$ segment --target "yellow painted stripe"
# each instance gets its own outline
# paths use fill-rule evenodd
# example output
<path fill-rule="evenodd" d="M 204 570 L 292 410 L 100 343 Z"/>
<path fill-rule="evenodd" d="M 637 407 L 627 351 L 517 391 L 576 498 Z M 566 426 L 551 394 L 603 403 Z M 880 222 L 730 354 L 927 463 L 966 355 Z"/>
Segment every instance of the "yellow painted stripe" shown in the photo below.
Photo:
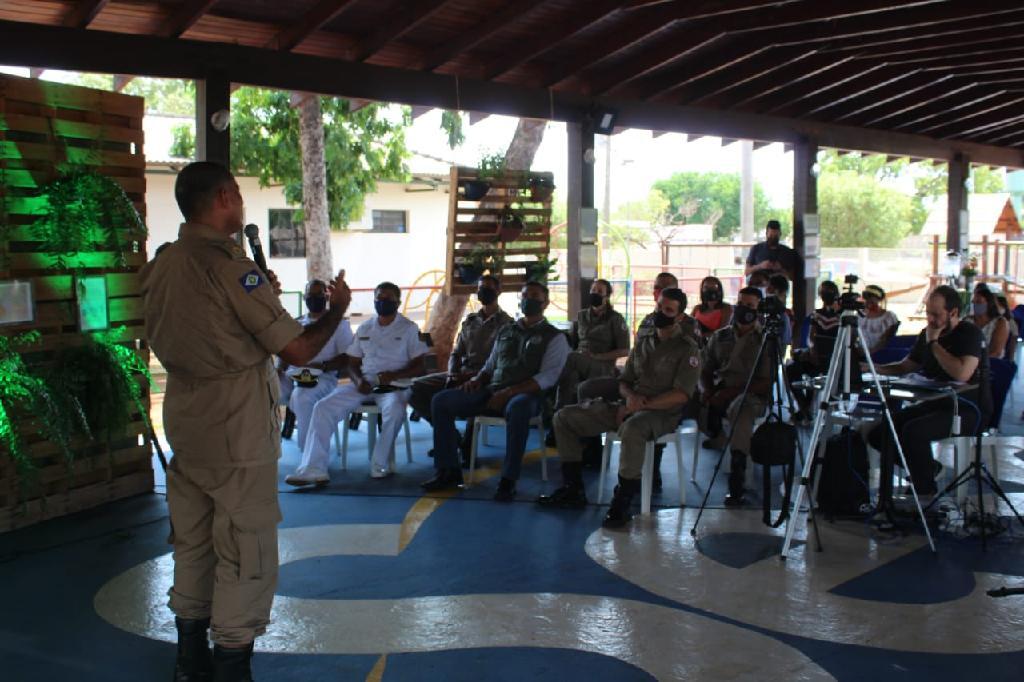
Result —
<path fill-rule="evenodd" d="M 369 673 L 366 679 L 366 682 L 382 682 L 386 664 L 387 655 L 385 654 L 379 658 Z"/>
<path fill-rule="evenodd" d="M 410 509 L 403 520 L 400 530 L 398 550 L 400 554 L 411 542 L 420 528 L 434 511 L 435 511 L 447 500 L 459 493 L 457 489 L 436 492 L 420 498 Z M 482 467 L 474 470 L 474 474 L 470 482 L 474 485 L 500 474 L 500 468 L 492 467 Z M 523 463 L 529 463 L 541 458 L 541 450 L 535 450 L 525 454 Z"/>

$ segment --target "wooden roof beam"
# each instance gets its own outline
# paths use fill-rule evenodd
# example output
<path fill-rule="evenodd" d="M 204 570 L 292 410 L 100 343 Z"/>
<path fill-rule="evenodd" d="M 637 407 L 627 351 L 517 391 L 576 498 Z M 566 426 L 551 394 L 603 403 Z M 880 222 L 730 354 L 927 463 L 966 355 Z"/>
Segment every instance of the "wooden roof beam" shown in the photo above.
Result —
<path fill-rule="evenodd" d="M 177 38 L 181 36 L 197 23 L 208 10 L 215 4 L 216 0 L 185 0 L 181 4 L 177 5 L 160 29 L 157 35 L 167 38 Z"/>
<path fill-rule="evenodd" d="M 779 76 L 779 71 L 807 68 L 807 62 L 815 56 L 816 50 L 795 47 L 774 49 L 764 55 L 764 59 L 753 59 L 738 68 L 722 72 L 719 77 L 711 77 L 687 84 L 670 98 L 682 104 L 697 104 L 703 106 L 720 107 L 731 98 L 735 96 L 735 91 L 754 82 L 776 82 L 783 79 Z"/>
<path fill-rule="evenodd" d="M 850 83 L 854 86 L 870 79 L 872 74 L 885 69 L 885 65 L 863 66 L 851 61 L 838 66 L 831 70 L 799 80 L 787 83 L 779 83 L 777 88 L 768 93 L 747 100 L 742 104 L 745 110 L 766 113 L 795 108 L 799 102 L 809 99 L 833 96 L 837 92 L 842 92 Z"/>
<path fill-rule="evenodd" d="M 417 67 L 422 70 L 432 71 L 447 63 L 460 54 L 466 52 L 475 47 L 513 22 L 524 18 L 544 0 L 521 0 L 518 2 L 505 4 L 500 11 L 491 14 L 485 19 L 474 26 L 446 40 L 440 45 L 428 52 Z"/>
<path fill-rule="evenodd" d="M 944 121 L 925 127 L 914 127 L 914 132 L 935 137 L 956 137 L 964 131 L 971 131 L 990 123 L 1001 122 L 1011 117 L 1021 109 L 1020 103 L 1024 101 L 1024 96 L 1007 100 L 1001 98 L 1000 102 L 991 106 L 956 117 L 951 121 Z"/>
<path fill-rule="evenodd" d="M 96 17 L 104 8 L 108 4 L 109 0 L 79 0 L 67 13 L 62 20 L 62 25 L 71 28 L 84 29 L 88 27 Z"/>
<path fill-rule="evenodd" d="M 880 89 L 903 81 L 898 88 L 911 78 L 918 82 L 923 80 L 919 70 L 915 71 L 910 71 L 900 68 L 891 67 L 873 72 L 860 79 L 852 79 L 835 91 L 829 92 L 819 92 L 803 101 L 782 109 L 787 115 L 796 114 L 802 117 L 819 113 L 875 92 Z"/>
<path fill-rule="evenodd" d="M 920 120 L 920 117 L 958 109 L 949 100 L 955 98 L 959 101 L 967 91 L 979 89 L 978 83 L 966 82 L 954 75 L 950 80 L 918 92 L 917 95 L 906 100 L 900 97 L 890 101 L 888 105 L 872 111 L 870 115 L 858 118 L 858 123 L 870 127 L 877 127 L 894 125 L 902 120 Z M 978 92 L 970 97 L 970 101 L 977 102 L 996 96 L 1003 91 L 984 94 Z"/>
<path fill-rule="evenodd" d="M 400 37 L 410 30 L 429 18 L 444 6 L 450 0 L 410 0 L 401 4 L 396 12 L 388 13 L 394 16 L 394 20 L 382 26 L 376 31 L 358 44 L 354 51 L 353 56 L 353 61 L 365 61 L 375 54 L 388 43 Z"/>
<path fill-rule="evenodd" d="M 281 30 L 268 42 L 267 48 L 285 51 L 290 51 L 294 49 L 315 32 L 338 15 L 347 7 L 352 4 L 355 0 L 320 0 L 297 20 Z"/>
<path fill-rule="evenodd" d="M 730 88 L 719 95 L 709 99 L 708 105 L 729 109 L 739 107 L 783 89 L 820 75 L 832 72 L 851 60 L 853 56 L 847 56 L 837 59 L 833 56 L 819 53 L 805 59 L 796 60 L 772 72 L 769 78 L 758 77 Z"/>
<path fill-rule="evenodd" d="M 982 102 L 987 101 L 1004 96 L 1000 89 L 994 92 L 969 98 L 953 106 L 948 102 L 929 103 L 925 106 L 909 112 L 905 115 L 894 119 L 890 119 L 886 127 L 897 130 L 915 130 L 927 122 L 951 118 L 961 115 L 962 110 L 971 108 Z"/>
<path fill-rule="evenodd" d="M 987 12 L 975 16 L 959 17 L 920 24 L 911 22 L 891 27 L 883 27 L 873 32 L 835 37 L 823 46 L 823 51 L 835 53 L 850 52 L 859 52 L 873 47 L 894 48 L 901 46 L 915 44 L 928 45 L 933 38 L 938 46 L 943 39 L 950 45 L 950 35 L 962 40 L 963 36 L 971 36 L 976 32 L 982 35 L 991 35 L 995 27 L 1011 29 L 1024 23 L 1024 8 L 994 15 Z M 975 14 L 978 9 L 970 8 Z M 929 8 L 934 12 L 937 8 Z"/>
<path fill-rule="evenodd" d="M 509 50 L 506 54 L 484 66 L 482 75 L 485 80 L 497 79 L 506 73 L 548 51 L 598 22 L 619 11 L 621 7 L 621 0 L 591 0 L 582 11 L 575 12 L 572 17 L 561 22 L 553 22 L 540 31 L 533 39 L 517 46 L 514 50 Z"/>
<path fill-rule="evenodd" d="M 930 101 L 939 96 L 947 96 L 951 92 L 959 92 L 971 86 L 962 86 L 958 89 L 950 82 L 954 76 L 946 74 L 937 78 L 924 78 L 914 83 L 902 83 L 890 91 L 875 93 L 873 97 L 858 108 L 850 109 L 831 119 L 855 124 L 871 116 L 878 108 L 908 99 L 916 101 Z"/>
<path fill-rule="evenodd" d="M 977 140 L 987 140 L 999 135 L 1014 135 L 1019 134 L 1022 129 L 1022 123 L 1024 123 L 1024 113 L 1001 122 L 988 125 L 979 126 L 977 130 L 964 132 L 960 137 Z"/>
<path fill-rule="evenodd" d="M 981 37 L 970 39 L 961 34 L 911 42 L 892 46 L 877 45 L 859 48 L 856 52 L 887 61 L 899 61 L 948 57 L 966 54 L 988 54 L 1001 52 L 1009 45 L 1013 45 L 1013 38 L 1020 35 L 1020 26 L 1024 25 L 1024 21 L 1014 23 L 1013 28 L 1000 27 L 1000 31 L 991 28 Z"/>

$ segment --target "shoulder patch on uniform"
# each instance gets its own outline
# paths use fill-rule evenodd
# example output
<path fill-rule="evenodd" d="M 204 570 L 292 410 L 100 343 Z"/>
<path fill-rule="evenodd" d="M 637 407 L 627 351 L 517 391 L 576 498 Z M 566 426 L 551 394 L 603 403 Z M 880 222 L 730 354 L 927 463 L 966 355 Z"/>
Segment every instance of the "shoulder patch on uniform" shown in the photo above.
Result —
<path fill-rule="evenodd" d="M 693 355 L 689 357 L 689 363 L 690 367 L 695 368 L 698 366 L 699 362 L 697 356 Z"/>
<path fill-rule="evenodd" d="M 249 293 L 259 287 L 265 280 L 257 270 L 252 270 L 241 277 L 239 281 L 242 287 Z"/>

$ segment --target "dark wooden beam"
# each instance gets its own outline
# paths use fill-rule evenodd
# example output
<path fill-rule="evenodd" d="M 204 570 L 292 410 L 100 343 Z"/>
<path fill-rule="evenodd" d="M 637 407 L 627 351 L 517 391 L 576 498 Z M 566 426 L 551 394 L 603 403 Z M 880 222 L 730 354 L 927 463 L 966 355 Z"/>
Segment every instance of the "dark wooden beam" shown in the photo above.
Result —
<path fill-rule="evenodd" d="M 109 0 L 78 0 L 63 18 L 62 23 L 66 27 L 82 29 L 87 28 L 95 18 L 104 8 L 108 4 Z"/>
<path fill-rule="evenodd" d="M 635 128 L 791 143 L 802 134 L 814 137 L 822 147 L 846 148 L 930 158 L 947 158 L 954 152 L 966 153 L 973 161 L 1015 168 L 1024 167 L 1024 153 L 1020 150 L 955 140 L 938 140 L 926 136 L 845 126 L 785 117 L 669 105 L 617 98 L 598 98 L 574 92 L 557 91 L 461 78 L 457 97 L 453 76 L 207 41 L 163 38 L 94 30 L 85 31 L 19 22 L 0 21 L 0 63 L 16 66 L 123 74 L 126 64 L 125 55 L 131 55 L 131 69 L 136 75 L 169 78 L 207 78 L 212 65 L 223 65 L 226 81 L 276 89 L 315 92 L 325 95 L 483 112 L 529 118 L 549 118 L 560 121 L 579 121 L 594 105 L 617 111 L 617 124 Z"/>
<path fill-rule="evenodd" d="M 932 22 L 920 25 L 897 25 L 872 32 L 834 38 L 823 46 L 823 50 L 838 53 L 858 53 L 870 48 L 882 47 L 887 49 L 911 46 L 925 46 L 958 43 L 975 35 L 991 36 L 1006 31 L 1011 34 L 1024 23 L 1024 8 L 1006 13 L 1001 13 L 994 16 L 988 13 L 964 18 L 954 18 L 946 21 Z"/>
<path fill-rule="evenodd" d="M 988 137 L 988 135 L 984 136 L 985 142 L 987 144 L 996 144 L 1001 145 L 1014 143 L 1009 141 L 1024 138 L 1024 126 L 1014 125 L 1011 132 L 1001 134 L 997 136 Z"/>
<path fill-rule="evenodd" d="M 621 0 L 591 0 L 562 21 L 554 22 L 540 30 L 533 39 L 518 45 L 504 55 L 484 66 L 482 75 L 485 80 L 492 80 L 550 50 L 619 10 L 622 4 Z"/>
<path fill-rule="evenodd" d="M 941 84 L 932 89 L 921 91 L 915 96 L 907 100 L 899 99 L 892 101 L 889 105 L 872 111 L 870 115 L 858 120 L 857 124 L 873 127 L 894 127 L 903 122 L 910 122 L 946 112 L 950 112 L 964 106 L 971 106 L 975 103 L 1000 95 L 1001 91 L 986 93 L 979 91 L 977 83 L 967 81 L 966 85 L 959 85 L 952 87 L 948 84 Z M 958 105 L 955 103 L 962 100 L 965 94 L 970 96 L 968 101 Z M 953 83 L 959 83 L 964 81 L 953 76 Z"/>
<path fill-rule="evenodd" d="M 969 244 L 961 242 L 961 223 L 962 211 L 968 210 L 968 194 L 965 185 L 965 181 L 970 175 L 970 161 L 964 154 L 956 153 L 949 158 L 947 178 L 947 225 L 946 246 L 947 250 L 956 251 L 969 248 Z M 967 231 L 966 225 L 963 231 Z"/>
<path fill-rule="evenodd" d="M 158 35 L 167 38 L 176 38 L 181 36 L 197 23 L 217 0 L 185 0 L 173 10 L 160 29 Z"/>
<path fill-rule="evenodd" d="M 772 113 L 787 109 L 796 109 L 800 103 L 813 98 L 827 96 L 831 93 L 844 91 L 849 83 L 851 88 L 872 78 L 872 74 L 887 68 L 882 65 L 864 67 L 858 63 L 848 62 L 828 71 L 789 83 L 779 83 L 777 88 L 768 93 L 746 101 L 742 106 L 745 110 L 763 113 Z"/>
<path fill-rule="evenodd" d="M 958 138 L 976 140 L 989 140 L 1002 135 L 1018 135 L 1022 133 L 1022 123 L 1024 123 L 1024 113 L 998 123 L 981 126 L 976 130 L 966 131 L 957 135 Z"/>
<path fill-rule="evenodd" d="M 703 106 L 718 107 L 722 100 L 718 97 L 724 94 L 731 94 L 734 89 L 755 81 L 778 80 L 778 72 L 786 67 L 799 68 L 815 55 L 815 51 L 805 48 L 793 47 L 773 49 L 759 58 L 748 60 L 734 68 L 726 69 L 718 73 L 670 90 L 665 93 L 665 99 L 675 101 L 681 104 L 698 104 Z"/>
<path fill-rule="evenodd" d="M 353 53 L 353 60 L 358 61 L 365 61 L 375 54 L 388 43 L 400 37 L 430 17 L 444 6 L 450 0 L 407 0 L 394 11 L 388 13 L 390 19 L 376 31 L 358 44 Z"/>
<path fill-rule="evenodd" d="M 284 28 L 266 44 L 268 48 L 288 51 L 292 50 L 354 2 L 354 0 L 321 0 L 297 20 Z"/>
<path fill-rule="evenodd" d="M 740 36 L 729 36 L 714 49 L 703 50 L 677 61 L 674 65 L 621 90 L 624 96 L 661 101 L 690 102 L 700 97 L 704 92 L 715 93 L 731 85 L 738 84 L 767 70 L 767 64 L 770 60 L 771 46 L 752 45 Z M 779 60 L 785 61 L 802 48 L 784 48 Z"/>
<path fill-rule="evenodd" d="M 833 55 L 826 55 L 818 53 L 809 58 L 794 61 L 771 72 L 770 77 L 758 77 L 750 80 L 743 84 L 737 85 L 718 95 L 707 99 L 706 105 L 723 108 L 741 107 L 780 90 L 806 81 L 811 78 L 832 72 L 842 65 L 853 59 L 852 55 L 837 58 Z"/>
<path fill-rule="evenodd" d="M 196 158 L 200 161 L 212 161 L 220 163 L 230 168 L 230 129 L 218 130 L 213 127 L 210 117 L 216 112 L 222 110 L 230 110 L 230 81 L 223 72 L 210 73 L 203 79 L 197 79 L 195 84 L 196 110 Z"/>
<path fill-rule="evenodd" d="M 703 30 L 691 31 L 678 28 L 661 33 L 656 39 L 642 45 L 635 52 L 635 56 L 628 57 L 618 65 L 598 71 L 589 75 L 584 75 L 585 89 L 595 95 L 604 95 L 626 86 L 631 82 L 659 69 L 677 62 L 714 45 L 727 36 L 724 32 Z"/>
<path fill-rule="evenodd" d="M 1012 27 L 974 33 L 978 36 L 970 40 L 961 34 L 954 36 L 945 35 L 939 37 L 888 46 L 878 45 L 858 48 L 857 53 L 869 54 L 872 58 L 896 61 L 949 57 L 968 54 L 988 54 L 1001 52 L 1013 43 L 1012 38 L 1020 34 L 1020 27 L 1024 26 L 1023 22 L 1015 22 Z M 844 55 L 850 51 L 843 51 Z"/>
<path fill-rule="evenodd" d="M 919 70 L 910 71 L 898 68 L 890 68 L 876 72 L 862 79 L 851 80 L 838 91 L 827 94 L 820 93 L 795 106 L 786 108 L 786 112 L 799 112 L 799 117 L 820 115 L 824 118 L 829 118 L 824 112 L 831 111 L 834 116 L 840 111 L 851 108 L 851 104 L 862 98 L 871 96 L 884 88 L 905 86 L 908 82 L 918 84 L 925 80 Z"/>
<path fill-rule="evenodd" d="M 989 52 L 956 54 L 956 49 L 951 49 L 952 56 L 942 55 L 934 55 L 926 57 L 901 59 L 889 57 L 884 60 L 890 63 L 903 65 L 907 68 L 925 68 L 931 70 L 964 70 L 983 67 L 1020 63 L 1024 55 L 1024 48 L 1004 48 L 997 52 Z"/>
<path fill-rule="evenodd" d="M 831 117 L 832 121 L 859 124 L 876 113 L 879 109 L 888 110 L 885 105 L 891 105 L 896 101 L 896 107 L 905 106 L 906 100 L 919 101 L 928 101 L 952 92 L 959 92 L 971 86 L 961 86 L 957 88 L 955 84 L 950 82 L 954 76 L 948 74 L 937 77 L 924 78 L 913 83 L 909 82 L 903 83 L 889 91 L 875 93 L 868 101 L 860 104 L 855 108 L 849 108 L 838 115 Z"/>
<path fill-rule="evenodd" d="M 943 138 L 956 138 L 963 134 L 982 129 L 989 124 L 999 123 L 1014 117 L 1021 109 L 1021 104 L 1024 100 L 1024 95 L 1010 99 L 1002 99 L 998 103 L 962 115 L 947 122 L 942 122 L 922 128 L 914 128 L 915 132 L 928 134 L 932 136 Z"/>
<path fill-rule="evenodd" d="M 812 138 L 802 136 L 794 143 L 793 176 L 793 246 L 802 257 L 802 265 L 806 265 L 807 250 L 806 215 L 818 213 L 817 188 L 817 179 L 811 172 L 817 158 L 818 142 Z M 799 272 L 794 273 L 793 292 L 794 296 L 793 307 L 796 318 L 802 320 L 812 310 L 816 297 L 817 282 L 814 273 L 806 273 L 802 266 Z"/>
<path fill-rule="evenodd" d="M 426 54 L 419 66 L 421 70 L 432 71 L 445 64 L 458 55 L 472 49 L 515 21 L 523 19 L 544 0 L 521 0 L 518 2 L 505 4 L 500 11 L 491 14 L 485 19 L 474 26 L 448 39 Z"/>

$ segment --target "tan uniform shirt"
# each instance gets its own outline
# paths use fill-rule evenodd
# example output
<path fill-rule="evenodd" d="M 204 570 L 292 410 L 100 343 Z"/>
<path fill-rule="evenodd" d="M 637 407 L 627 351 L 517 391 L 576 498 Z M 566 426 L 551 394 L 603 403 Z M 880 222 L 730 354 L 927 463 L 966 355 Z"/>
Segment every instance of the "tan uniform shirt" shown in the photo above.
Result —
<path fill-rule="evenodd" d="M 696 340 L 676 325 L 669 339 L 661 339 L 656 333 L 639 336 L 635 347 L 630 354 L 620 379 L 642 395 L 652 397 L 674 390 L 681 390 L 691 399 L 694 394 L 700 372 L 700 353 Z"/>
<path fill-rule="evenodd" d="M 462 324 L 455 345 L 449 359 L 449 374 L 464 372 L 478 373 L 485 363 L 491 352 L 497 332 L 506 325 L 515 321 L 500 308 L 486 319 L 480 311 L 467 315 Z"/>
<path fill-rule="evenodd" d="M 758 327 L 742 336 L 737 335 L 735 326 L 731 325 L 718 330 L 713 334 L 704 350 L 703 365 L 713 372 L 716 380 L 716 385 L 734 388 L 744 388 L 751 373 L 763 336 L 762 330 Z M 770 364 L 768 356 L 763 356 L 754 380 L 770 380 Z"/>
<path fill-rule="evenodd" d="M 169 373 L 163 411 L 166 433 L 175 455 L 185 465 L 200 468 L 244 467 L 272 463 L 281 456 L 277 409 L 279 384 L 270 358 L 303 332 L 302 326 L 285 312 L 267 280 L 236 242 L 206 226 L 186 223 L 181 226 L 178 239 L 140 271 L 147 337 L 154 352 Z"/>
<path fill-rule="evenodd" d="M 620 349 L 628 349 L 630 344 L 629 331 L 624 318 L 620 313 L 610 308 L 601 315 L 596 314 L 590 307 L 579 311 L 572 329 L 572 337 L 577 346 L 577 351 L 600 354 Z"/>

